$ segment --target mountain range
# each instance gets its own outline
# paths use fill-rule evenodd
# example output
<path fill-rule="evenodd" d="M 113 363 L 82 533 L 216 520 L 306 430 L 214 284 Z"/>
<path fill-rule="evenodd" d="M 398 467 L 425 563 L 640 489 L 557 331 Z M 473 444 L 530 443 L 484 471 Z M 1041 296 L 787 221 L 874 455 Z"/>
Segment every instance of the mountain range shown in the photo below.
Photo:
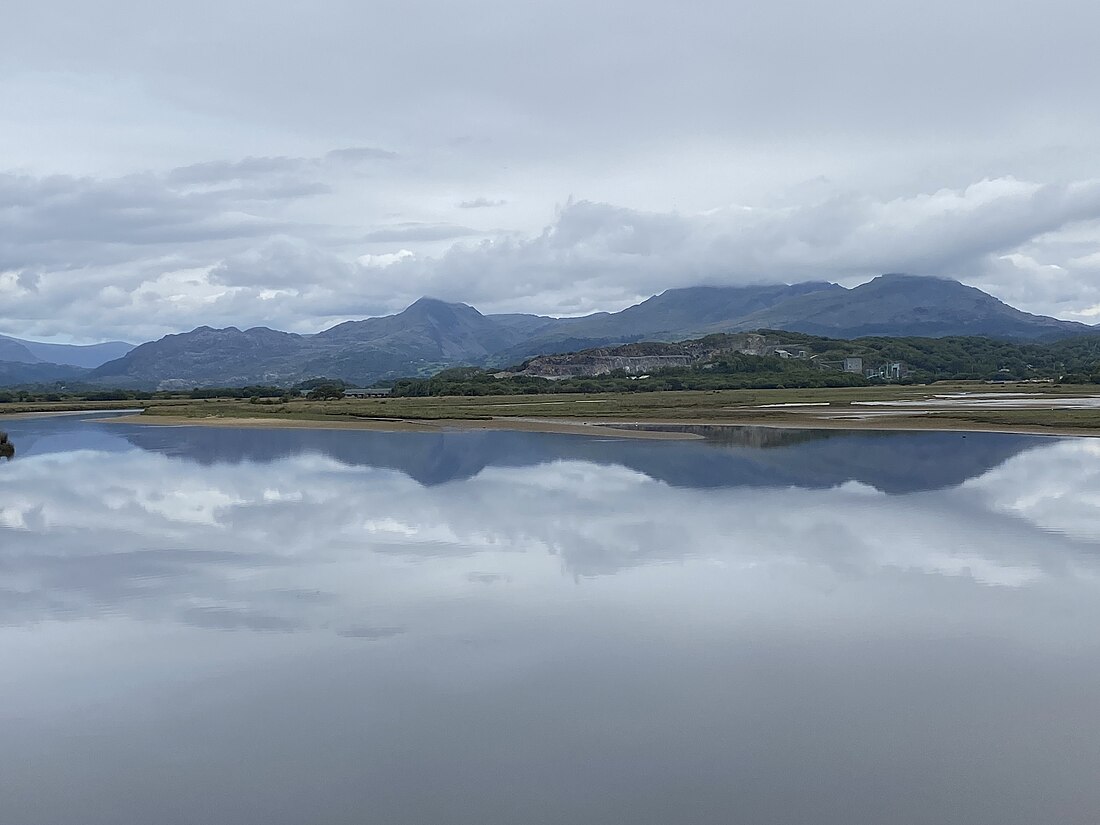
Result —
<path fill-rule="evenodd" d="M 67 361 L 42 356 L 47 352 L 18 339 L 0 338 L 0 384 L 27 383 L 27 374 L 43 373 L 42 381 L 72 380 L 116 387 L 286 385 L 323 375 L 365 385 L 382 379 L 428 373 L 457 364 L 490 366 L 515 364 L 531 356 L 646 340 L 675 341 L 720 332 L 772 329 L 841 338 L 881 335 L 915 337 L 977 335 L 1016 341 L 1043 341 L 1100 333 L 1097 327 L 1022 312 L 982 291 L 948 279 L 888 274 L 851 289 L 825 282 L 762 286 L 722 287 L 702 286 L 669 290 L 621 311 L 567 319 L 523 314 L 484 315 L 469 305 L 422 298 L 399 314 L 343 323 L 314 335 L 299 335 L 260 327 L 249 329 L 202 327 L 140 345 L 103 364 L 90 361 L 126 344 L 98 344 L 99 349 L 77 348 L 91 371 L 74 366 L 75 352 L 61 352 Z"/>
<path fill-rule="evenodd" d="M 61 366 L 70 366 L 84 368 L 95 368 L 108 361 L 120 358 L 136 347 L 132 344 L 118 341 L 89 345 L 71 345 L 36 342 L 0 335 L 0 362 L 27 364 L 38 364 L 45 363 Z"/>

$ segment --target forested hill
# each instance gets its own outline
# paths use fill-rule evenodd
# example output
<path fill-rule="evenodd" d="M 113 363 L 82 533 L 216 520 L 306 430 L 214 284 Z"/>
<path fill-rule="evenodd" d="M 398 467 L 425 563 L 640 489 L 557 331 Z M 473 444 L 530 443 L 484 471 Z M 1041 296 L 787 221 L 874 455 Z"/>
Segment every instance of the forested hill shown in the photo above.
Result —
<path fill-rule="evenodd" d="M 1100 383 L 1100 337 L 1088 336 L 1045 344 L 1019 344 L 980 337 L 913 338 L 874 337 L 852 340 L 836 339 L 772 330 L 746 334 L 718 334 L 679 343 L 648 342 L 533 358 L 504 371 L 461 367 L 444 371 L 429 379 L 404 379 L 393 383 L 393 395 L 484 395 L 534 393 L 847 386 L 867 384 L 880 380 L 899 380 L 906 383 L 925 383 L 941 380 L 989 380 L 998 381 L 1049 380 L 1070 383 Z M 900 364 L 900 375 L 887 379 L 866 374 Z M 846 365 L 859 371 L 845 372 Z"/>

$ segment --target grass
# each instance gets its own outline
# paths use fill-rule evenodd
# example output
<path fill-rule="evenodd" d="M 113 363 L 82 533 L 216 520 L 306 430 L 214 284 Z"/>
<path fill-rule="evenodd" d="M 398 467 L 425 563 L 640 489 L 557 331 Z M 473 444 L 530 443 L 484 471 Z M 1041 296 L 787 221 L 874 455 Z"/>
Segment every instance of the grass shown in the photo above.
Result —
<path fill-rule="evenodd" d="M 1049 429 L 1062 431 L 1091 430 L 1100 431 L 1100 409 L 1084 410 L 1073 409 L 1043 410 L 1030 409 L 1030 410 L 972 410 L 935 413 L 925 417 L 937 423 L 955 422 L 961 425 L 980 425 L 995 428 Z"/>
<path fill-rule="evenodd" d="M 126 409 L 141 409 L 150 410 L 160 406 L 189 406 L 195 402 L 187 399 L 128 400 L 102 401 L 75 400 L 36 402 L 10 402 L 0 403 L 0 416 L 34 413 L 69 412 L 90 412 Z"/>

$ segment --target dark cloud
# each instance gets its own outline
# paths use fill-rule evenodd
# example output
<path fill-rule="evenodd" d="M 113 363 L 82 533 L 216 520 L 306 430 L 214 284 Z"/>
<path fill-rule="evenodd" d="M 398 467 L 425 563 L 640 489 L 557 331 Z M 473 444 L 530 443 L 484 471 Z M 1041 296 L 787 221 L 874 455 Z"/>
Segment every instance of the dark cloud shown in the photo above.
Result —
<path fill-rule="evenodd" d="M 106 179 L 53 176 L 44 179 L 0 173 L 0 206 L 6 218 L 0 232 L 0 268 L 17 270 L 38 267 L 80 267 L 141 257 L 141 251 L 120 252 L 120 248 L 209 242 L 256 237 L 278 231 L 286 224 L 272 217 L 241 210 L 241 200 L 255 200 L 256 191 L 222 190 L 194 193 L 179 190 L 164 176 L 145 174 Z"/>

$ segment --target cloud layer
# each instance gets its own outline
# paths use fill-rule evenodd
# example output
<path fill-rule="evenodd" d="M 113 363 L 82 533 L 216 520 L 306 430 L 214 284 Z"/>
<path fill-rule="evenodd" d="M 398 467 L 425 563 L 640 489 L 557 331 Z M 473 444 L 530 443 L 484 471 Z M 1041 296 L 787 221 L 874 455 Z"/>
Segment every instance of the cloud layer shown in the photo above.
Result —
<path fill-rule="evenodd" d="M 413 12 L 407 5 L 337 3 L 316 18 L 245 2 L 197 3 L 168 20 L 144 4 L 128 4 L 127 30 L 93 38 L 107 23 L 83 4 L 53 0 L 15 10 L 0 45 L 0 332 L 57 339 L 148 338 L 202 324 L 277 327 L 309 333 L 337 321 L 393 311 L 425 293 L 472 303 L 482 309 L 566 314 L 621 307 L 669 286 L 832 278 L 850 284 L 894 270 L 959 277 L 1027 310 L 1087 321 L 1100 318 L 1100 158 L 1100 117 L 1088 105 L 1100 60 L 1087 35 L 1100 24 L 1095 4 L 1067 0 L 1006 11 L 992 2 L 891 7 L 865 0 L 827 9 L 806 0 L 786 0 L 746 15 L 727 4 L 606 3 L 595 9 L 571 3 L 487 4 L 476 21 L 439 1 Z"/>

